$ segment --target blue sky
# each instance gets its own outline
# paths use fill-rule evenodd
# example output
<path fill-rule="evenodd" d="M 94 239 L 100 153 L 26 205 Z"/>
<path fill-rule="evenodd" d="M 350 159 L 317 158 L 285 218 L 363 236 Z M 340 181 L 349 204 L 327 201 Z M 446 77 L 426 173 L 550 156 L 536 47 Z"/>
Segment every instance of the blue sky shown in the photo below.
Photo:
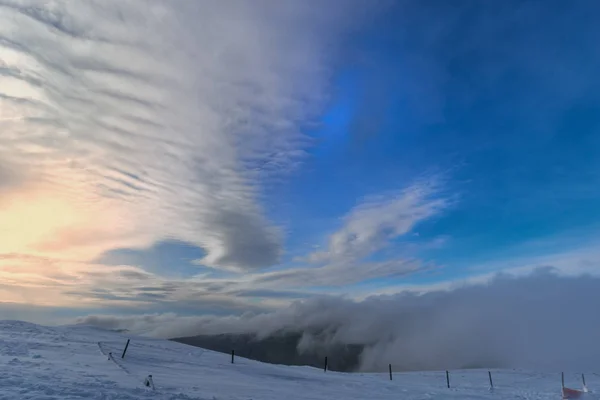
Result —
<path fill-rule="evenodd" d="M 450 209 L 419 226 L 417 243 L 443 238 L 446 245 L 424 251 L 423 256 L 435 262 L 451 266 L 443 276 L 464 275 L 469 263 L 532 251 L 519 246 L 533 240 L 551 240 L 562 235 L 565 248 L 592 239 L 598 220 L 598 154 L 600 139 L 598 78 L 584 72 L 599 61 L 592 47 L 599 32 L 575 5 L 565 10 L 524 2 L 509 5 L 481 6 L 447 15 L 437 15 L 449 10 L 442 5 L 419 11 L 426 22 L 419 26 L 397 27 L 408 19 L 393 11 L 358 39 L 349 59 L 368 56 L 368 61 L 344 64 L 336 73 L 334 96 L 323 117 L 323 126 L 313 134 L 320 143 L 311 152 L 310 169 L 278 194 L 291 199 L 290 209 L 300 209 L 300 221 L 309 215 L 327 219 L 340 208 L 347 209 L 363 195 L 395 189 L 417 175 L 428 174 L 443 176 L 446 195 L 457 197 Z M 430 39 L 426 48 L 418 46 L 441 20 L 447 24 L 445 33 Z M 306 209 L 300 205 L 311 201 L 316 191 L 323 195 L 317 205 Z M 571 12 L 578 18 L 562 18 L 562 11 Z M 484 18 L 492 27 L 483 28 Z M 579 234 L 575 242 L 568 238 Z"/>
<path fill-rule="evenodd" d="M 234 9 L 215 3 L 141 4 L 56 2 L 52 7 L 23 0 L 2 4 L 0 12 L 0 166 L 0 274 L 0 316 L 47 308 L 61 314 L 173 312 L 181 314 L 262 312 L 325 293 L 356 298 L 411 289 L 428 290 L 461 281 L 476 280 L 496 272 L 520 272 L 549 266 L 564 274 L 596 273 L 600 190 L 600 66 L 598 5 L 591 1 L 426 2 L 395 1 L 311 4 L 296 2 L 275 6 L 259 1 L 255 7 L 239 2 Z"/>

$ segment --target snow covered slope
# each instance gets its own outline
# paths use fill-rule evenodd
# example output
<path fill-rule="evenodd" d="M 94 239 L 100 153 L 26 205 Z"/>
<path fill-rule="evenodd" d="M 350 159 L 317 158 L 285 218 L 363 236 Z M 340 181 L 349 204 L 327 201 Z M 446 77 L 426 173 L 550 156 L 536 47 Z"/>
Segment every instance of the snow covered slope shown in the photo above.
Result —
<path fill-rule="evenodd" d="M 490 392 L 487 371 L 450 371 L 452 389 L 446 389 L 445 372 L 431 372 L 396 374 L 391 382 L 387 374 L 347 374 L 328 372 L 313 368 L 278 366 L 237 358 L 235 364 L 230 364 L 230 356 L 163 340 L 133 337 L 125 359 L 120 358 L 127 336 L 82 326 L 50 328 L 17 321 L 0 321 L 0 399 L 203 399 L 284 400 L 307 399 L 324 400 L 347 399 L 497 399 L 560 399 L 560 373 L 539 373 L 520 371 L 493 371 L 495 389 Z M 570 373 L 565 375 L 567 386 L 580 388 L 580 375 Z M 586 376 L 589 389 L 600 388 L 600 377 L 590 372 Z M 151 373 L 157 390 L 149 390 L 143 384 L 144 378 Z M 113 352 L 114 360 L 109 360 L 108 352 Z M 587 397 L 598 398 L 591 392 Z"/>

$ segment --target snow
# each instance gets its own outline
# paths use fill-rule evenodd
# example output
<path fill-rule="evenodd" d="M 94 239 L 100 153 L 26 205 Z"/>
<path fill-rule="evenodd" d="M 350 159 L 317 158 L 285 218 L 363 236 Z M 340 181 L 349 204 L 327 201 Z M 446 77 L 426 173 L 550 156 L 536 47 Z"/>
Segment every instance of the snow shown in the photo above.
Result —
<path fill-rule="evenodd" d="M 285 400 L 306 399 L 323 400 L 346 399 L 496 399 L 561 399 L 561 372 L 537 372 L 517 370 L 492 370 L 495 389 L 490 391 L 487 370 L 450 371 L 451 388 L 447 389 L 445 372 L 429 372 L 395 373 L 392 382 L 387 374 L 344 374 L 307 367 L 292 367 L 266 364 L 236 357 L 236 362 L 231 364 L 231 356 L 168 341 L 141 337 L 132 337 L 126 356 L 121 360 L 121 353 L 129 336 L 85 326 L 45 327 L 18 321 L 0 321 L 0 399 L 104 399 L 239 400 Z M 595 399 L 594 388 L 600 387 L 600 376 L 590 372 L 585 375 L 589 392 L 584 397 Z M 565 371 L 565 384 L 570 387 L 581 389 L 581 374 Z M 155 390 L 145 387 L 144 380 L 152 374 Z"/>

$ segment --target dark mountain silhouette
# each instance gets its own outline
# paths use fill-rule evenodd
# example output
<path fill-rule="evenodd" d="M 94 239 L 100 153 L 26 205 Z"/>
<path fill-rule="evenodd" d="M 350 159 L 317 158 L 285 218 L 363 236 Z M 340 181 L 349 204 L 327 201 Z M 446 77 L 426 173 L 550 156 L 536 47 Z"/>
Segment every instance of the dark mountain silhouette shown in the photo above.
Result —
<path fill-rule="evenodd" d="M 254 335 L 246 334 L 199 335 L 191 337 L 175 338 L 170 340 L 190 345 L 229 354 L 234 350 L 237 356 L 268 363 L 288 365 L 310 366 L 323 368 L 325 356 L 328 356 L 328 369 L 343 372 L 352 372 L 357 370 L 360 362 L 359 357 L 363 350 L 363 345 L 335 345 L 317 349 L 312 349 L 305 351 L 298 351 L 298 345 L 302 337 L 301 333 L 283 333 L 259 339 Z"/>

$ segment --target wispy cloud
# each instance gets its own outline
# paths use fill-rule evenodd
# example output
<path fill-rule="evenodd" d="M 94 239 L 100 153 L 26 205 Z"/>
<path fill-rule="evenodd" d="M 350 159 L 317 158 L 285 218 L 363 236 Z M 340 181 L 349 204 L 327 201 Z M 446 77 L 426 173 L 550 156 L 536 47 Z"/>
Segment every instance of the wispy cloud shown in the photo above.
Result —
<path fill-rule="evenodd" d="M 212 307 L 237 311 L 270 309 L 287 305 L 291 300 L 384 278 L 402 277 L 426 269 L 429 265 L 413 257 L 414 249 L 395 245 L 450 208 L 453 200 L 440 180 L 425 178 L 405 188 L 363 198 L 353 209 L 340 210 L 341 219 L 319 249 L 284 265 L 285 228 L 266 211 L 265 186 L 293 171 L 305 159 L 310 141 L 302 129 L 312 124 L 328 99 L 337 46 L 379 1 L 327 1 L 319 3 L 230 0 L 197 2 L 91 0 L 71 1 L 0 0 L 0 239 L 0 301 L 51 306 L 92 307 L 103 305 L 190 310 Z M 577 73 L 583 52 L 564 57 L 538 44 L 548 20 L 566 29 L 576 20 L 550 10 L 550 20 L 528 18 L 547 9 L 530 4 L 517 10 L 503 5 L 476 9 L 424 7 L 409 1 L 397 10 L 400 30 L 389 44 L 403 54 L 398 93 L 409 114 L 425 116 L 425 125 L 443 118 L 449 87 L 461 87 L 451 128 L 477 110 L 480 87 L 486 96 L 516 70 L 523 70 L 496 117 L 508 115 L 507 125 L 522 114 L 537 127 L 552 125 L 557 111 L 569 108 L 572 101 L 591 90 L 589 75 Z M 135 265 L 97 265 L 97 261 L 114 249 L 148 249 L 165 240 L 181 241 L 202 249 L 198 270 L 186 267 L 186 279 L 177 279 L 174 274 Z M 545 264 L 582 274 L 597 265 L 597 253 L 573 253 L 526 260 L 501 261 L 469 270 L 486 274 L 507 267 L 528 270 Z M 495 119 L 469 124 L 466 136 L 443 138 L 439 148 L 468 152 L 496 143 Z M 389 93 L 387 65 L 372 69 L 382 90 L 365 97 L 371 111 L 389 109 L 376 98 Z M 481 54 L 481 67 L 467 78 L 450 74 L 473 64 L 472 56 Z M 532 93 L 549 93 L 550 103 L 529 115 L 536 98 Z M 586 23 L 584 48 L 593 48 L 596 24 Z M 530 193 L 542 193 L 515 179 L 528 193 L 510 201 L 528 201 Z M 522 137 L 510 134 L 502 145 L 510 149 Z M 484 141 L 469 143 L 478 130 L 489 132 Z M 437 232 L 443 235 L 427 243 L 432 248 L 453 232 Z M 510 26 L 521 34 L 499 42 Z M 369 111 L 356 116 L 362 131 L 364 120 L 371 120 Z M 589 195 L 584 181 L 577 195 Z M 464 31 L 464 20 L 478 19 Z M 532 83 L 523 95 L 520 82 Z M 404 289 L 393 285 L 385 290 L 391 293 Z M 487 180 L 493 169 L 479 171 Z M 372 61 L 365 52 L 356 59 Z M 548 80 L 558 85 L 542 90 Z M 569 79 L 547 79 L 558 75 Z"/>
<path fill-rule="evenodd" d="M 440 193 L 440 185 L 436 179 L 424 180 L 396 193 L 381 195 L 367 199 L 362 203 L 358 205 L 343 218 L 343 227 L 329 237 L 327 250 L 313 253 L 309 257 L 309 261 L 317 263 L 324 262 L 336 263 L 360 260 L 380 250 L 389 244 L 392 240 L 408 233 L 420 222 L 438 214 L 449 206 L 449 199 L 444 197 Z"/>
<path fill-rule="evenodd" d="M 398 278 L 419 271 L 423 266 L 419 260 L 411 259 L 394 259 L 380 262 L 363 262 L 328 264 L 321 266 L 307 266 L 253 275 L 250 283 L 257 286 L 299 288 L 316 287 L 338 287 L 357 284 L 366 281 L 379 278 Z"/>
<path fill-rule="evenodd" d="M 280 228 L 266 218 L 259 200 L 262 179 L 291 170 L 302 157 L 307 142 L 299 127 L 311 120 L 327 96 L 331 47 L 360 13 L 339 13 L 332 4 L 317 8 L 303 3 L 241 2 L 195 2 L 94 1 L 41 3 L 25 0 L 0 2 L 0 143 L 0 189 L 10 182 L 5 161 L 27 173 L 30 193 L 11 192 L 11 204 L 28 201 L 31 208 L 15 207 L 0 210 L 0 222 L 8 214 L 25 216 L 30 209 L 43 209 L 46 202 L 55 204 L 68 222 L 53 222 L 46 216 L 36 222 L 42 233 L 13 251 L 30 251 L 46 257 L 67 252 L 84 262 L 113 247 L 148 246 L 161 239 L 173 237 L 199 246 L 207 251 L 201 263 L 218 269 L 253 270 L 278 263 L 282 250 Z"/>
<path fill-rule="evenodd" d="M 259 310 L 272 309 L 273 305 L 267 301 L 263 303 L 242 297 L 232 296 L 233 292 L 243 290 L 237 281 L 203 279 L 202 277 L 191 279 L 168 279 L 132 266 L 114 266 L 80 263 L 52 258 L 45 258 L 16 254 L 6 255 L 0 256 L 0 294 L 2 302 L 49 307 L 65 307 L 82 310 L 97 308 L 117 308 L 123 310 L 164 310 L 175 309 L 181 312 L 217 311 L 236 312 L 244 310 Z"/>
<path fill-rule="evenodd" d="M 204 269 L 186 279 L 142 265 L 138 266 L 121 265 L 113 262 L 101 264 L 96 260 L 90 262 L 75 260 L 70 252 L 65 257 L 15 252 L 9 253 L 10 245 L 0 257 L 0 276 L 10 286 L 4 289 L 3 298 L 13 302 L 53 306 L 66 306 L 76 301 L 78 307 L 95 307 L 103 304 L 118 307 L 143 309 L 147 307 L 184 310 L 213 309 L 227 309 L 231 312 L 247 309 L 271 309 L 287 305 L 290 301 L 315 295 L 323 288 L 340 288 L 380 278 L 396 278 L 420 271 L 426 266 L 419 260 L 407 256 L 374 261 L 368 259 L 386 246 L 390 240 L 409 233 L 416 224 L 442 211 L 448 202 L 432 182 L 416 184 L 402 191 L 370 199 L 358 205 L 343 218 L 344 226 L 331 236 L 328 257 L 315 265 L 304 263 L 298 267 L 277 269 L 273 271 L 235 274 L 218 277 Z M 108 231 L 80 230 L 68 227 L 62 230 L 62 236 L 51 242 L 44 235 L 36 245 L 42 249 L 64 249 L 67 245 L 83 248 L 105 242 L 109 245 L 126 236 Z M 48 210 L 35 208 L 45 218 L 47 227 L 52 227 L 51 222 L 62 228 L 65 215 L 53 218 L 61 203 L 47 202 Z M 353 235 L 361 238 L 341 245 L 339 238 L 345 239 Z M 160 257 L 158 253 L 150 252 L 147 257 Z M 144 255 L 146 250 L 137 250 L 132 253 Z M 306 258 L 315 262 L 315 255 L 311 254 Z M 17 227 L 21 219 L 16 219 L 13 224 Z"/>

